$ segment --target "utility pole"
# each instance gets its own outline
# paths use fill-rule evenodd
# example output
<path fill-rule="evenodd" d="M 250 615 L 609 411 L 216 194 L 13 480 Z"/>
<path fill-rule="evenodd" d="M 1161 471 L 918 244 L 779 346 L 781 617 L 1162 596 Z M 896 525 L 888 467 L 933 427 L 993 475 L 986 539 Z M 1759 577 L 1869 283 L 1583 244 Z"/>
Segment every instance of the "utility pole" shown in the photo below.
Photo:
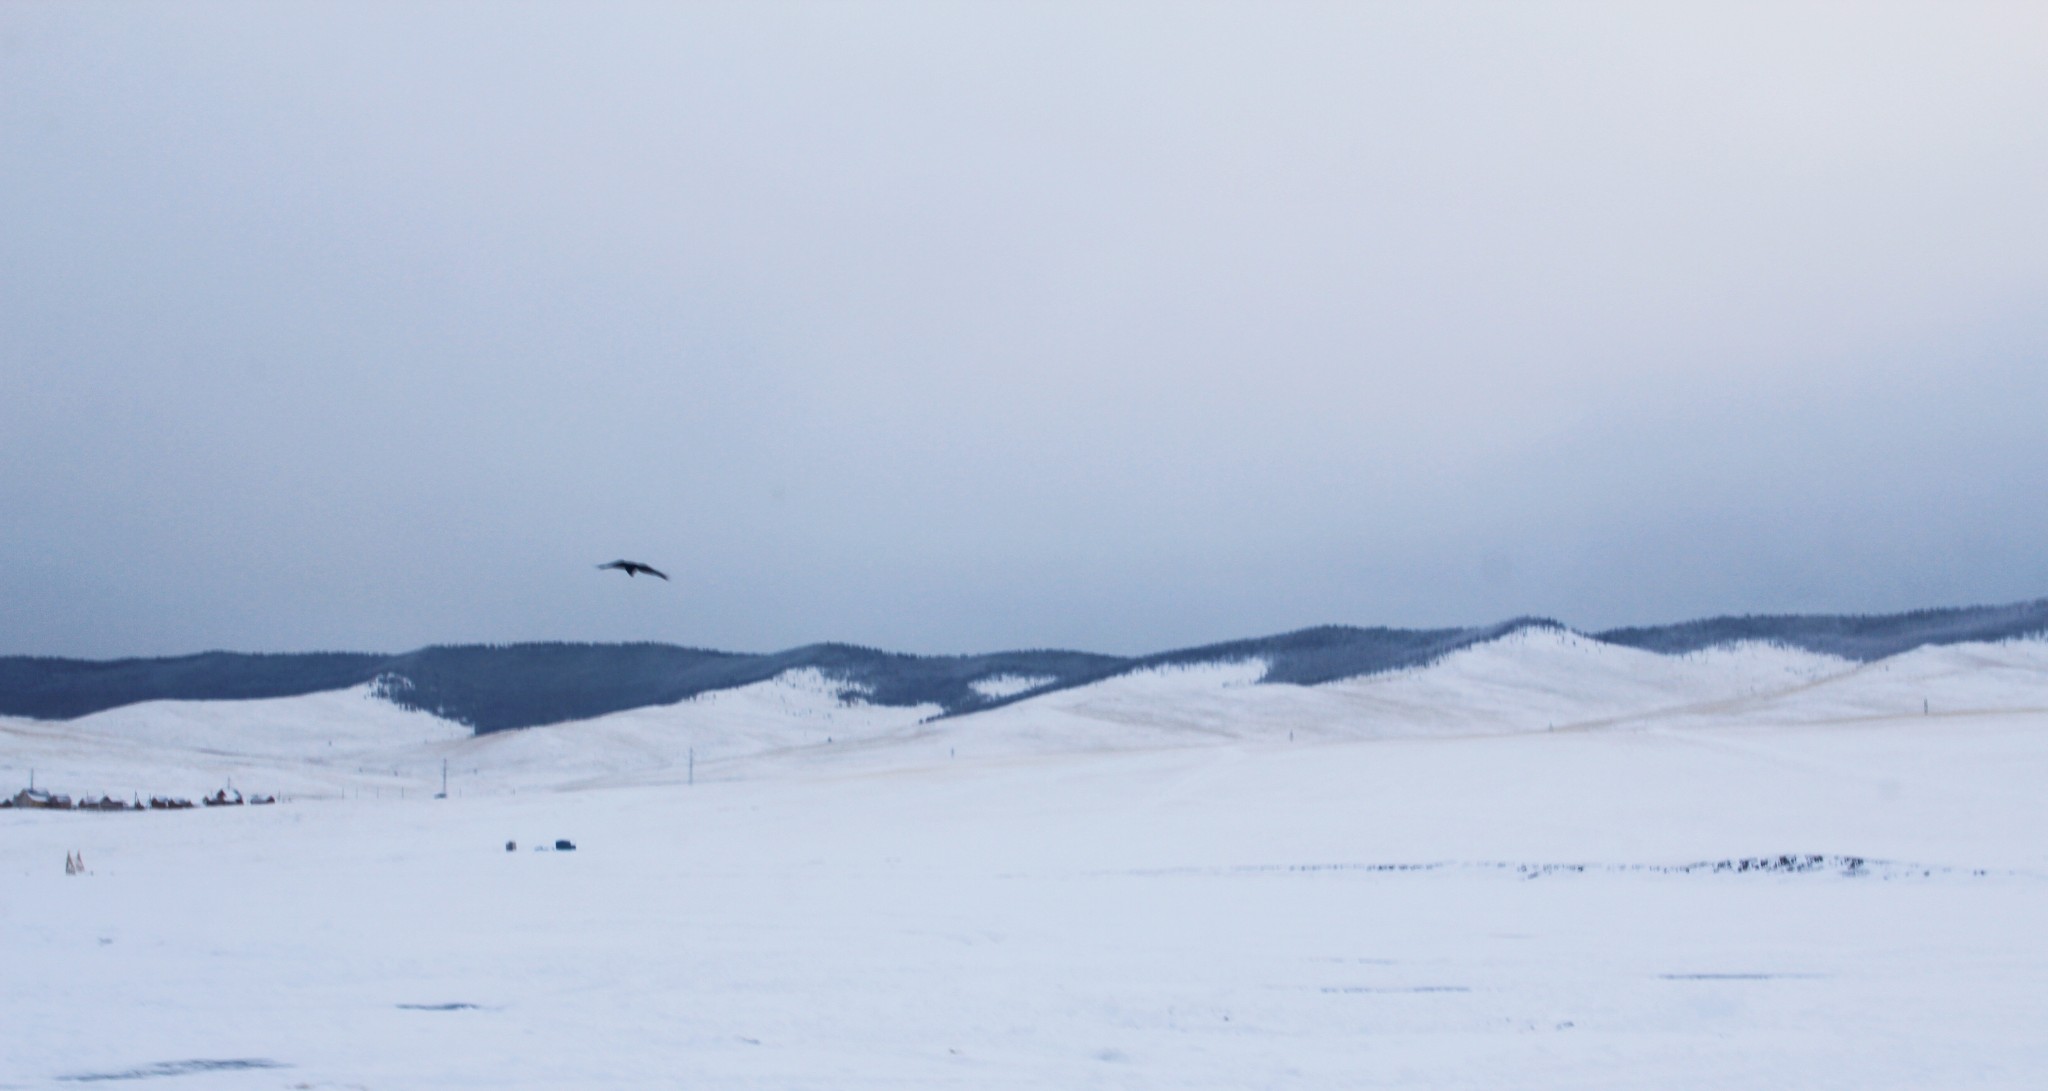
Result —
<path fill-rule="evenodd" d="M 690 748 L 688 752 L 688 774 L 687 785 L 694 786 L 694 748 Z"/>
<path fill-rule="evenodd" d="M 446 798 L 447 794 L 448 768 L 448 763 L 445 757 L 442 763 L 442 775 L 441 798 Z"/>

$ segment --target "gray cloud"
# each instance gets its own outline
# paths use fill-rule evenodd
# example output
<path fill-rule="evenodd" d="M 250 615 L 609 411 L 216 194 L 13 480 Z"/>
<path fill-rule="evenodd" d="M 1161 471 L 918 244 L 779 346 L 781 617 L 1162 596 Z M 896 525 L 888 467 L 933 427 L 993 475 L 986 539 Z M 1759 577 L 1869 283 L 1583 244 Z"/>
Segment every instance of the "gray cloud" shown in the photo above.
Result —
<path fill-rule="evenodd" d="M 1329 621 L 1431 625 L 1542 611 L 1591 626 L 1741 610 L 1859 610 L 2040 596 L 2048 361 L 2048 22 L 2034 5 L 1804 7 L 1157 5 L 465 6 L 12 4 L 0 9 L 0 634 L 3 651 L 111 655 L 199 649 L 405 648 L 432 641 L 644 638 L 755 649 L 838 638 L 931 652 L 1049 644 L 1127 652 Z M 664 565 L 674 587 L 605 580 L 586 566 L 624 554 Z"/>

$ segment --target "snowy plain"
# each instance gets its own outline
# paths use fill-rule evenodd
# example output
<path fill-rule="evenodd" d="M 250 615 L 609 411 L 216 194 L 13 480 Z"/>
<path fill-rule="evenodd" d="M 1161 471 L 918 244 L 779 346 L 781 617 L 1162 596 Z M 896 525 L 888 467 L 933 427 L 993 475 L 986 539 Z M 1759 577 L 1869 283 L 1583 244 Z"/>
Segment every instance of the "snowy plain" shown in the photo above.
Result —
<path fill-rule="evenodd" d="M 1176 1087 L 2041 1087 L 2048 1053 L 2048 641 L 1945 646 L 1862 664 L 1757 644 L 1665 657 L 1547 629 L 1526 629 L 1413 670 L 1318 686 L 1260 685 L 1256 660 L 1145 672 L 945 720 L 932 708 L 874 707 L 814 672 L 580 723 L 481 735 L 353 690 L 280 701 L 139 704 L 63 723 L 0 719 L 0 777 L 82 795 L 282 791 L 280 806 L 121 814 L 0 811 L 0 1086 L 327 1087 L 1101 1088 Z M 91 873 L 63 874 L 74 851 Z"/>

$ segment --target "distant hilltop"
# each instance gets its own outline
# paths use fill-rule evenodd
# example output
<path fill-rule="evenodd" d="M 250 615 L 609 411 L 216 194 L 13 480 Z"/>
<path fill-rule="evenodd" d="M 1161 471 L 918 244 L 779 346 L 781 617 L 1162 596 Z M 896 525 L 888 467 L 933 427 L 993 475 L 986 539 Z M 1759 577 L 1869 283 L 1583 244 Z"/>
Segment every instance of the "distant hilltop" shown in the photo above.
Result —
<path fill-rule="evenodd" d="M 650 643 L 435 646 L 396 655 L 365 653 L 208 654 L 98 661 L 47 657 L 0 657 L 0 714 L 58 721 L 152 700 L 235 700 L 300 696 L 369 684 L 392 703 L 466 725 L 479 734 L 583 719 L 640 707 L 674 704 L 701 694 L 744 686 L 807 668 L 841 681 L 865 703 L 892 706 L 934 705 L 949 716 L 982 710 L 1136 671 L 1203 663 L 1256 660 L 1266 663 L 1260 682 L 1312 685 L 1426 665 L 1453 652 L 1531 628 L 1567 629 L 1548 618 L 1522 618 L 1487 626 L 1438 629 L 1403 629 L 1330 626 L 1134 657 L 1056 650 L 1017 651 L 965 656 L 916 656 L 842 644 L 817 644 L 771 654 L 734 653 Z M 1583 634 L 1590 639 L 1670 655 L 1750 642 L 1769 643 L 1866 663 L 1924 646 L 1993 641 L 2048 634 L 2048 598 L 2019 604 L 1925 610 L 1891 615 L 1796 615 L 1725 617 Z"/>

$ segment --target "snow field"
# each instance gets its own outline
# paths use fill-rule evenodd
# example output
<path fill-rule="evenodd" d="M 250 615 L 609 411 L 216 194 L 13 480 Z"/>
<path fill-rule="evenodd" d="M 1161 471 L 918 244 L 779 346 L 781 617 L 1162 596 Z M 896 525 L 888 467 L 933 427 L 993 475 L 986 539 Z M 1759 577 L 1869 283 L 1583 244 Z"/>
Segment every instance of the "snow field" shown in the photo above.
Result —
<path fill-rule="evenodd" d="M 2048 916 L 2048 809 L 2036 787 L 2048 771 L 2048 718 L 2019 713 L 1932 728 L 1921 722 L 1747 731 L 1733 748 L 1715 731 L 1580 733 L 1041 756 L 867 772 L 828 770 L 735 782 L 419 801 L 312 801 L 270 808 L 149 815 L 0 814 L 1 954 L 30 983 L 0 996 L 0 1086 L 38 1087 L 203 1058 L 281 1065 L 179 1076 L 180 1086 L 843 1087 L 1645 1086 L 2028 1087 L 2048 1060 Z M 1599 870 L 1526 879 L 1490 863 L 1680 864 L 1783 852 L 1849 853 L 1936 869 L 1735 875 Z M 75 848 L 94 874 L 67 879 L 60 857 Z M 1370 871 L 1388 863 L 1445 865 L 1420 871 Z M 576 853 L 529 851 L 571 837 Z"/>
<path fill-rule="evenodd" d="M 1056 682 L 1056 677 L 1045 675 L 1033 675 L 999 674 L 978 679 L 970 683 L 970 689 L 982 697 L 996 699 L 1009 697 Z"/>
<path fill-rule="evenodd" d="M 14 987 L 0 992 L 0 1089 L 163 1078 L 180 1087 L 1226 1088 L 1275 1087 L 2034 1088 L 2048 1055 L 2048 643 L 1933 648 L 1867 666 L 1756 645 L 1667 658 L 1532 629 L 1412 671 L 1315 688 L 1257 685 L 1263 663 L 1213 664 L 1128 676 L 961 718 L 864 705 L 834 679 L 798 674 L 668 707 L 481 738 L 358 692 L 272 702 L 138 706 L 67 724 L 0 721 L 0 762 L 59 790 L 209 791 L 219 782 L 298 794 L 281 806 L 141 814 L 0 812 L 0 951 Z M 1725 872 L 1689 866 L 1813 854 L 1835 861 L 1813 870 Z M 456 798 L 425 800 L 447 758 Z M 73 851 L 91 874 L 63 874 Z"/>

